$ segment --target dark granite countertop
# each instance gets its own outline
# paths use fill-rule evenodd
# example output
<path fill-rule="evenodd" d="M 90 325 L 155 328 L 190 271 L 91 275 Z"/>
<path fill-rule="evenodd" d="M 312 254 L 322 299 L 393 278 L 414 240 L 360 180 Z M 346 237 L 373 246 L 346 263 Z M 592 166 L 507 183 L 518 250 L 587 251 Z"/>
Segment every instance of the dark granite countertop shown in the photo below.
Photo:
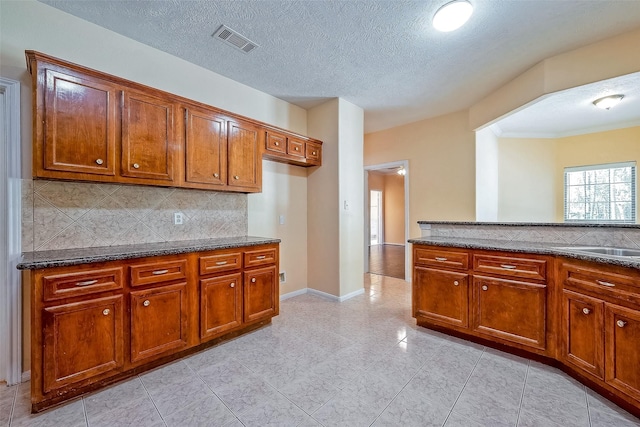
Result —
<path fill-rule="evenodd" d="M 537 223 L 515 222 L 486 222 L 464 221 L 435 221 L 421 220 L 416 223 L 426 225 L 430 224 L 435 225 L 447 225 L 480 226 L 512 226 L 517 227 L 528 226 L 551 227 L 558 227 L 609 228 L 640 228 L 640 224 L 608 223 L 581 223 L 575 222 L 553 223 Z"/>
<path fill-rule="evenodd" d="M 577 259 L 602 263 L 638 269 L 640 270 L 640 258 L 636 257 L 623 257 L 589 253 L 579 251 L 579 245 L 543 243 L 519 241 L 484 239 L 474 239 L 454 237 L 422 237 L 408 240 L 409 243 L 416 244 L 487 250 L 500 250 L 518 253 L 529 253 L 547 255 L 557 255 Z M 582 246 L 596 246 L 594 245 L 580 245 Z"/>
<path fill-rule="evenodd" d="M 238 237 L 219 238 L 129 245 L 58 250 L 27 252 L 23 253 L 21 261 L 16 267 L 21 270 L 68 266 L 88 263 L 121 260 L 152 256 L 180 254 L 194 252 L 250 246 L 275 243 L 280 243 L 280 239 L 267 238 L 248 236 L 236 236 Z"/>

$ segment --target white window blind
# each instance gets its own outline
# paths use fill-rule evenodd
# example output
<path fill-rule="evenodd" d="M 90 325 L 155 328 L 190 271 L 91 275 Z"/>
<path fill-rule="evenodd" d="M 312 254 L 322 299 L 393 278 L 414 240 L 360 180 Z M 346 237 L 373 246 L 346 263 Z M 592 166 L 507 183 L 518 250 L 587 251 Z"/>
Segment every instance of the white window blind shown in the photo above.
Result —
<path fill-rule="evenodd" d="M 565 186 L 564 203 L 564 222 L 585 222 L 636 223 L 636 162 L 626 162 L 565 168 L 564 173 Z"/>

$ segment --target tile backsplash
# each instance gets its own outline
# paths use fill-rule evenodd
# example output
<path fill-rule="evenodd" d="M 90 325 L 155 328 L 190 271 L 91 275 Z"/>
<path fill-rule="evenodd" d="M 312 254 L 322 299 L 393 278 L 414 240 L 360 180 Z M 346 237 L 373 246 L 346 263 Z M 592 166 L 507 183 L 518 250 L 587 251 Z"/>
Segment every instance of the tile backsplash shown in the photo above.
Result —
<path fill-rule="evenodd" d="M 31 251 L 160 242 L 246 235 L 248 227 L 247 194 L 142 186 L 36 180 L 23 180 L 22 193 L 22 251 Z M 184 213 L 183 225 L 173 225 L 174 212 Z"/>

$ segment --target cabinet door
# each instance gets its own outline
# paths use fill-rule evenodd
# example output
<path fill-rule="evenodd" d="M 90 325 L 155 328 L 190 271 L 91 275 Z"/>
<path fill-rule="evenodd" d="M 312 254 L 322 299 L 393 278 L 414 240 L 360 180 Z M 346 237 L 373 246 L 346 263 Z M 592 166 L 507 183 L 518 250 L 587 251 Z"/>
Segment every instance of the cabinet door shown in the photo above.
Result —
<path fill-rule="evenodd" d="M 117 370 L 123 366 L 124 353 L 123 346 L 123 296 L 114 296 L 44 308 L 42 314 L 44 343 L 43 380 L 43 389 L 45 393 L 60 387 Z"/>
<path fill-rule="evenodd" d="M 440 324 L 468 328 L 468 288 L 469 278 L 468 274 L 419 267 L 415 267 L 413 283 L 413 317 L 423 317 Z"/>
<path fill-rule="evenodd" d="M 45 126 L 43 152 L 37 153 L 34 171 L 36 175 L 44 166 L 45 170 L 115 176 L 115 157 L 117 105 L 117 92 L 115 87 L 107 82 L 87 77 L 79 77 L 45 69 L 44 116 Z M 72 173 L 69 177 L 74 178 Z"/>
<path fill-rule="evenodd" d="M 131 361 L 135 362 L 153 357 L 166 352 L 179 349 L 187 345 L 187 325 L 188 321 L 187 310 L 187 295 L 186 282 L 152 289 L 131 292 Z"/>
<path fill-rule="evenodd" d="M 605 309 L 606 359 L 606 382 L 637 400 L 640 400 L 640 311 L 614 305 L 606 304 Z"/>
<path fill-rule="evenodd" d="M 562 328 L 561 332 L 563 357 L 565 361 L 600 378 L 604 378 L 604 323 L 603 319 L 604 307 L 603 301 L 595 298 L 564 290 L 562 306 Z"/>
<path fill-rule="evenodd" d="M 539 349 L 545 349 L 546 321 L 546 285 L 478 276 L 474 276 L 473 283 L 472 302 L 473 322 L 472 326 L 474 331 Z"/>
<path fill-rule="evenodd" d="M 213 112 L 191 109 L 187 109 L 185 113 L 186 117 L 186 152 L 185 179 L 186 183 L 203 184 L 210 186 L 223 186 L 227 184 L 227 147 L 226 124 L 225 118 Z"/>
<path fill-rule="evenodd" d="M 240 273 L 205 279 L 200 281 L 201 291 L 201 320 L 200 335 L 203 340 L 209 339 L 240 326 L 242 322 L 242 277 Z"/>
<path fill-rule="evenodd" d="M 306 158 L 307 163 L 311 165 L 321 165 L 322 153 L 322 145 L 317 143 L 311 142 L 307 142 L 305 146 L 305 150 Z"/>
<path fill-rule="evenodd" d="M 228 185 L 242 191 L 255 192 L 261 190 L 262 161 L 262 148 L 264 145 L 264 140 L 265 132 L 257 126 L 247 122 L 234 120 L 228 122 L 228 130 L 227 134 L 228 144 Z"/>
<path fill-rule="evenodd" d="M 174 151 L 177 151 L 174 132 L 174 106 L 172 102 L 131 91 L 124 91 L 123 96 L 122 123 L 122 145 L 121 174 L 126 177 L 145 179 L 152 182 L 168 184 L 174 180 L 173 170 L 174 166 Z"/>
<path fill-rule="evenodd" d="M 279 300 L 278 287 L 278 276 L 275 266 L 261 268 L 244 272 L 244 321 L 248 322 L 270 318 L 278 314 L 278 304 Z"/>

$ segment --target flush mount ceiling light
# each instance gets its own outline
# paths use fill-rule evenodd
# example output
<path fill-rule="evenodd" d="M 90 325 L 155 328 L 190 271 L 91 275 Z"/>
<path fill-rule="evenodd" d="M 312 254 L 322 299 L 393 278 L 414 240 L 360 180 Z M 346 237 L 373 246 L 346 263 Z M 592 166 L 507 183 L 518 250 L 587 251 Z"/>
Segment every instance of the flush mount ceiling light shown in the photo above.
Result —
<path fill-rule="evenodd" d="M 404 167 L 402 167 L 398 169 L 397 172 L 398 175 L 405 176 L 406 174 L 406 169 L 405 171 Z"/>
<path fill-rule="evenodd" d="M 473 11 L 473 6 L 466 0 L 455 0 L 448 3 L 441 7 L 435 14 L 433 18 L 433 26 L 438 30 L 444 32 L 449 32 L 457 29 L 464 25 L 470 17 Z"/>
<path fill-rule="evenodd" d="M 616 95 L 612 95 L 600 98 L 592 102 L 597 107 L 603 109 L 607 109 L 607 110 L 616 105 L 625 97 L 621 94 Z"/>

